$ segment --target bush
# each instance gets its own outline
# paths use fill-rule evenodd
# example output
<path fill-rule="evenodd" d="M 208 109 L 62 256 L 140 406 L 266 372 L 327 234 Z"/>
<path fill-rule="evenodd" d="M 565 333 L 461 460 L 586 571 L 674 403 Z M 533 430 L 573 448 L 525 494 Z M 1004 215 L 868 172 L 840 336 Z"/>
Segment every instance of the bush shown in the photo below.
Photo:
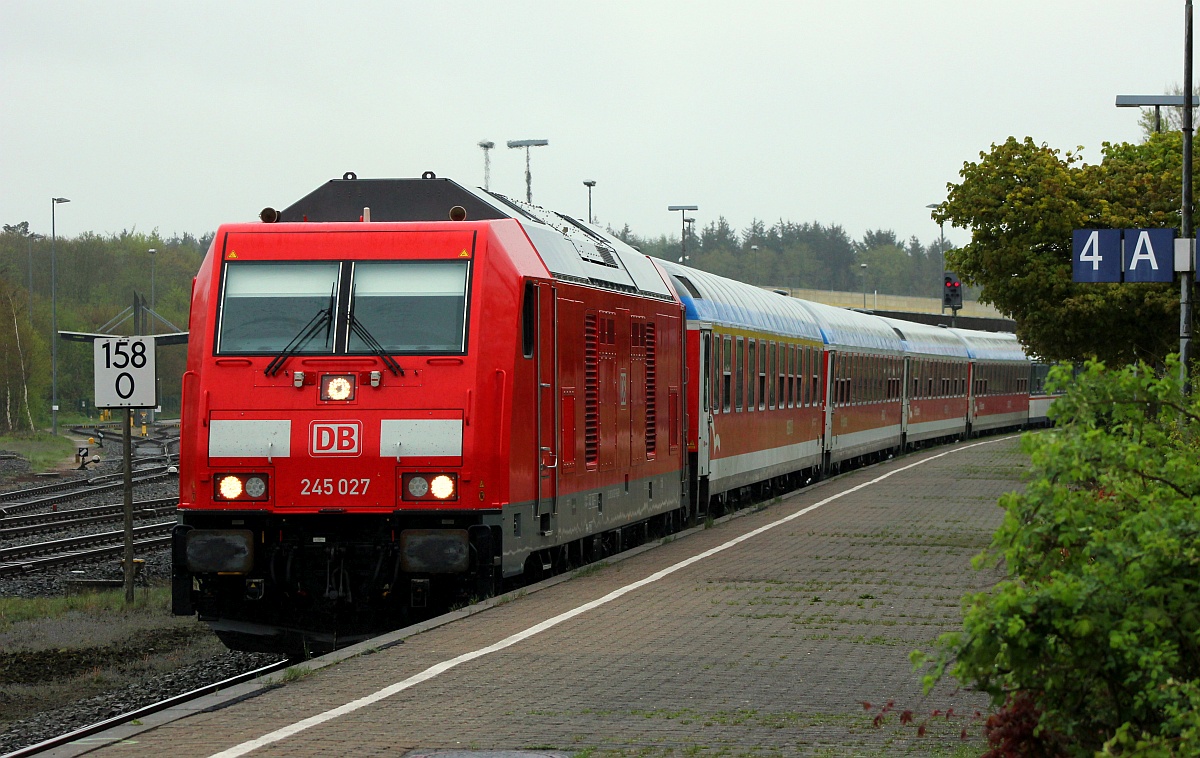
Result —
<path fill-rule="evenodd" d="M 930 688 L 949 666 L 954 677 L 988 692 L 1014 722 L 1035 718 L 1031 731 L 1050 752 L 1024 752 L 1016 748 L 995 755 L 1072 754 L 1200 755 L 1200 444 L 1200 400 L 1183 396 L 1177 378 L 1178 362 L 1171 362 L 1161 375 L 1142 365 L 1115 372 L 1093 362 L 1074 381 L 1067 370 L 1055 370 L 1051 380 L 1069 391 L 1052 408 L 1057 429 L 1023 438 L 1033 464 L 1027 491 L 1004 496 L 1005 520 L 975 567 L 1003 565 L 1008 577 L 989 591 L 965 597 L 963 630 L 941 636 L 936 656 L 914 652 L 914 663 L 932 665 L 924 683 Z M 1011 711 L 1020 702 L 1021 720 Z"/>

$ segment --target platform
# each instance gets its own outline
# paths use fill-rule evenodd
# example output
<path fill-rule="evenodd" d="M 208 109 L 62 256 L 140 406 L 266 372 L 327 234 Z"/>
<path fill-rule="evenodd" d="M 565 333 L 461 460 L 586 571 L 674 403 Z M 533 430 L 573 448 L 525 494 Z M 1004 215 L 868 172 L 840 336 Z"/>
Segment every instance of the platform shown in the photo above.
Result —
<path fill-rule="evenodd" d="M 747 755 L 918 755 L 955 750 L 962 729 L 981 747 L 982 723 L 972 715 L 986 706 L 986 697 L 944 684 L 925 698 L 907 656 L 959 624 L 962 594 L 994 584 L 998 574 L 969 567 L 1000 522 L 999 495 L 1018 488 L 1028 462 L 1011 434 L 922 451 L 846 474 L 610 563 L 583 569 L 572 578 L 494 601 L 493 606 L 419 632 L 401 631 L 371 651 L 309 673 L 291 674 L 281 686 L 207 700 L 53 753 L 73 756 L 89 749 L 102 756 L 229 756 L 424 755 L 438 751 L 517 751 L 588 756 Z M 917 737 L 917 726 L 928 714 L 952 708 L 956 716 L 929 721 L 927 736 Z M 873 724 L 881 706 L 891 699 L 896 704 L 879 728 Z M 918 723 L 900 725 L 899 712 L 911 708 Z"/>

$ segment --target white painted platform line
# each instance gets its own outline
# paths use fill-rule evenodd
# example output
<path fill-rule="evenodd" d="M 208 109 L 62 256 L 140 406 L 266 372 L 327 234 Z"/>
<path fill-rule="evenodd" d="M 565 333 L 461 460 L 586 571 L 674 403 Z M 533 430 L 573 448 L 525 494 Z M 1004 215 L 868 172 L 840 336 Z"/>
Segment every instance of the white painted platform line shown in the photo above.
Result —
<path fill-rule="evenodd" d="M 937 454 L 889 472 L 869 481 L 830 496 L 783 518 L 742 535 L 727 542 L 672 565 L 633 583 L 617 589 L 602 597 L 562 613 L 490 645 L 435 665 L 420 673 L 341 706 L 310 717 L 212 755 L 211 758 L 235 758 L 341 716 L 373 704 L 435 677 L 462 664 L 504 649 L 661 579 L 684 568 L 762 534 L 845 496 L 881 482 L 894 475 L 945 456 L 980 446 L 1012 439 L 1008 436 L 976 443 Z"/>

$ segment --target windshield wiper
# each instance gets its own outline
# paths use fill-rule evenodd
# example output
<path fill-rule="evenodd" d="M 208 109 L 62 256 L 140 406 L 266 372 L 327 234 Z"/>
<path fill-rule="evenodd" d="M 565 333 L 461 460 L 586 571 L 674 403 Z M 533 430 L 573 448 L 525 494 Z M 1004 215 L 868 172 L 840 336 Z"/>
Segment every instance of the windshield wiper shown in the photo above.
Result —
<path fill-rule="evenodd" d="M 397 362 L 361 323 L 352 312 L 350 316 L 350 330 L 366 344 L 370 351 L 379 357 L 394 375 L 405 376 L 405 371 Z"/>
<path fill-rule="evenodd" d="M 332 320 L 332 302 L 330 307 L 320 310 L 283 350 L 278 353 L 264 371 L 267 376 L 274 376 L 280 371 L 288 358 L 300 350 L 315 336 L 323 329 L 327 329 Z"/>

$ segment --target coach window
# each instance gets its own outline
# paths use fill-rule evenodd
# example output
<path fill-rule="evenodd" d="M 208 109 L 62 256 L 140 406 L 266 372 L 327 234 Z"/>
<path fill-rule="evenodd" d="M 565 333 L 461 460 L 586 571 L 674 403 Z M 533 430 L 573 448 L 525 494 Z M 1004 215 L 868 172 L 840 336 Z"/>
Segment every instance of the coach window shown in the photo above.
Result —
<path fill-rule="evenodd" d="M 777 343 L 771 342 L 770 347 L 769 370 L 770 376 L 775 377 L 779 377 L 778 364 L 779 353 Z M 776 407 L 777 394 L 776 385 L 780 383 L 778 379 L 772 380 L 769 399 L 769 407 L 773 409 Z M 779 392 L 780 399 L 782 399 L 782 392 Z"/>
<path fill-rule="evenodd" d="M 767 406 L 767 367 L 768 351 L 766 342 L 762 342 L 760 345 L 758 367 L 758 390 L 759 410 L 765 410 Z"/>
<path fill-rule="evenodd" d="M 809 389 L 810 405 L 815 406 L 820 406 L 824 404 L 825 400 L 821 395 L 821 373 L 824 368 L 824 348 L 814 347 L 809 349 L 811 378 L 811 383 Z"/>
<path fill-rule="evenodd" d="M 338 294 L 340 263 L 273 263 L 229 262 L 226 267 L 217 351 L 222 354 L 237 353 L 268 353 L 281 351 L 303 335 L 311 323 L 316 330 L 294 350 L 299 353 L 331 353 L 334 348 L 334 311 Z"/>
<path fill-rule="evenodd" d="M 795 361 L 796 359 L 796 345 L 787 345 L 787 376 L 786 380 L 787 402 L 787 407 L 794 407 L 794 403 L 795 377 L 797 373 Z"/>
<path fill-rule="evenodd" d="M 747 394 L 746 407 L 748 411 L 754 411 L 756 402 L 757 367 L 758 345 L 757 340 L 751 339 L 748 342 L 747 369 Z"/>
<path fill-rule="evenodd" d="M 731 337 L 725 336 L 722 341 L 723 342 L 722 359 L 723 363 L 722 392 L 722 398 L 721 403 L 723 412 L 730 412 L 731 408 L 731 394 L 732 374 L 731 370 L 732 354 L 732 344 Z"/>
<path fill-rule="evenodd" d="M 744 396 L 744 374 L 745 352 L 744 338 L 738 337 L 736 340 L 736 348 L 735 353 L 736 357 L 735 390 L 734 394 L 737 412 L 743 410 Z"/>
<path fill-rule="evenodd" d="M 365 337 L 369 336 L 389 352 L 428 353 L 461 353 L 466 349 L 467 261 L 438 261 L 434 262 L 360 262 L 355 264 L 354 290 L 348 351 L 352 353 L 371 352 L 373 347 Z"/>

